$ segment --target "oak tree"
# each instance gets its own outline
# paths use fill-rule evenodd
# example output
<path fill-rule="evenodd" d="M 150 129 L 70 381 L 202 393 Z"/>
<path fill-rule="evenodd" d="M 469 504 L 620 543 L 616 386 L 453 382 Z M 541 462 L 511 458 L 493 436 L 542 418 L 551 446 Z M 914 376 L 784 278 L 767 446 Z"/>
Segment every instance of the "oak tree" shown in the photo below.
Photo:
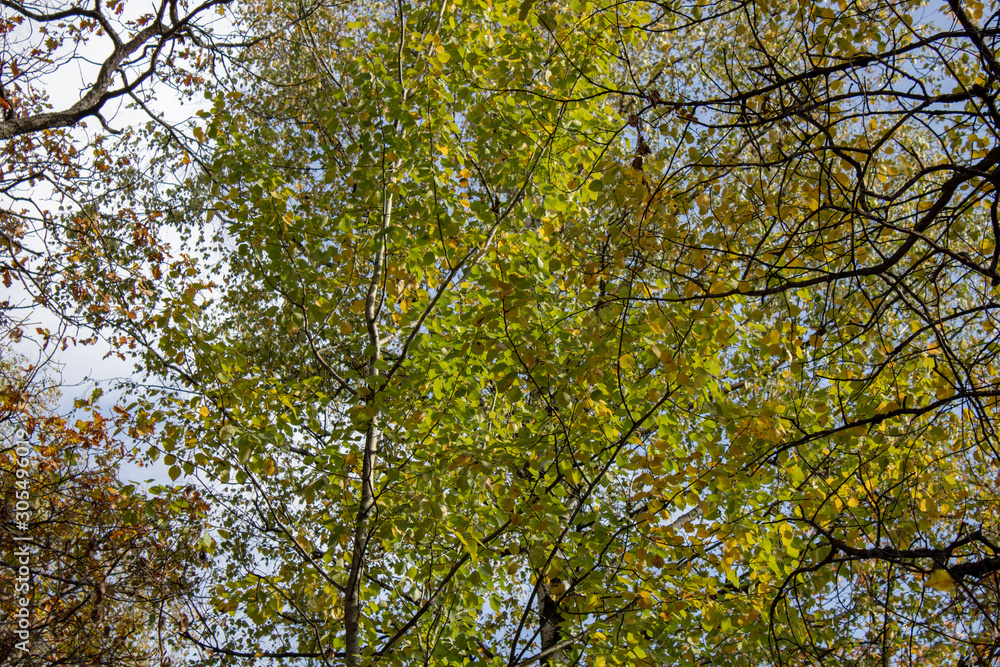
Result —
<path fill-rule="evenodd" d="M 155 496 L 119 480 L 122 464 L 139 462 L 121 431 L 136 430 L 120 406 L 108 417 L 96 407 L 100 392 L 78 402 L 76 419 L 61 418 L 52 408 L 59 391 L 36 375 L 31 382 L 5 382 L 0 414 L 0 521 L 0 535 L 3 624 L 0 628 L 0 664 L 7 665 L 162 665 L 178 652 L 178 625 L 185 625 L 200 572 L 204 572 L 213 543 L 205 523 L 208 506 L 195 489 L 165 489 Z M 6 366 L 11 350 L 5 348 L 5 380 L 24 376 L 19 368 Z"/>

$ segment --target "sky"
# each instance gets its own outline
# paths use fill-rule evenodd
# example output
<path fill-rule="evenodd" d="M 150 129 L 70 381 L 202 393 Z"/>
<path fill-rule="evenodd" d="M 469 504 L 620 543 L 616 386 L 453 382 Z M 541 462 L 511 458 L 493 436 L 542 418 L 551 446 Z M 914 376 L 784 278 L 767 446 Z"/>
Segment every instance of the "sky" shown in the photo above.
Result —
<path fill-rule="evenodd" d="M 121 380 L 137 379 L 133 360 L 120 358 L 106 339 L 101 338 L 93 345 L 69 347 L 66 351 L 46 349 L 33 333 L 37 327 L 60 331 L 60 319 L 44 308 L 33 306 L 32 296 L 16 281 L 4 296 L 21 307 L 15 316 L 23 319 L 26 335 L 18 342 L 2 341 L 31 365 L 45 365 L 48 381 L 57 385 L 62 394 L 56 411 L 65 416 L 72 412 L 74 401 L 89 397 L 98 386 L 105 392 L 98 405 L 107 413 L 125 397 L 116 387 Z M 31 50 L 40 46 L 47 37 L 38 27 L 26 21 L 0 41 L 0 74 L 12 94 L 10 61 L 17 62 L 22 73 L 33 65 L 38 69 L 33 85 L 44 90 L 54 110 L 67 109 L 77 102 L 97 77 L 100 64 L 111 53 L 112 43 L 106 38 L 93 37 L 80 45 L 66 44 L 59 50 L 51 65 L 44 67 L 31 57 Z M 183 124 L 211 104 L 206 99 L 181 100 L 171 88 L 158 86 L 150 108 L 170 124 Z M 149 116 L 142 110 L 130 107 L 128 97 L 110 101 L 101 111 L 111 128 L 137 127 L 149 122 Z M 169 483 L 166 466 L 161 463 L 144 469 L 129 466 L 122 470 L 123 480 L 141 482 L 151 478 L 158 483 Z M 51 186 L 43 181 L 16 193 L 40 207 L 56 204 Z M 96 118 L 89 118 L 72 131 L 81 155 L 86 155 L 84 148 L 98 134 L 105 134 Z M 155 8 L 154 2 L 126 2 L 119 21 L 132 20 Z M 232 25 L 225 16 L 212 13 L 207 15 L 217 34 L 226 32 Z M 175 252 L 184 246 L 184 240 L 174 232 L 168 232 L 167 242 Z M 81 338 L 88 337 L 92 332 L 70 333 Z M 16 205 L 8 198 L 3 205 L 12 208 Z"/>

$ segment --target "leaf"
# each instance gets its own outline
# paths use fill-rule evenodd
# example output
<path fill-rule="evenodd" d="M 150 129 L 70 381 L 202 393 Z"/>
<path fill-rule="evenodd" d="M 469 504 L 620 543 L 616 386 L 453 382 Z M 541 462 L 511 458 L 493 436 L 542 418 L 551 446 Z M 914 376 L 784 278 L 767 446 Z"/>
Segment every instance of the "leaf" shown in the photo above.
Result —
<path fill-rule="evenodd" d="M 955 591 L 957 587 L 956 583 L 948 570 L 939 568 L 932 571 L 925 581 L 925 585 L 936 590 L 950 593 Z"/>
<path fill-rule="evenodd" d="M 519 7 L 518 16 L 518 21 L 524 22 L 527 18 L 529 13 L 534 5 L 535 0 L 522 0 L 522 1 Z"/>
<path fill-rule="evenodd" d="M 459 540 L 469 555 L 473 567 L 478 566 L 479 556 L 479 550 L 478 545 L 475 539 L 466 537 L 461 530 L 451 529 L 451 531 Z"/>

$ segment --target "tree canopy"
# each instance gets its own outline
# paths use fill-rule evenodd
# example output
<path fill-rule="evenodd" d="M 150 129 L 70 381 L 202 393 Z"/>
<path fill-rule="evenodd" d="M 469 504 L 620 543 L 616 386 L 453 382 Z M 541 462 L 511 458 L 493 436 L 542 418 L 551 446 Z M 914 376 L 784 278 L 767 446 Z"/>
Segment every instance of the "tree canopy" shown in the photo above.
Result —
<path fill-rule="evenodd" d="M 233 8 L 230 17 L 245 43 L 196 83 L 207 101 L 182 148 L 162 123 L 144 135 L 166 149 L 155 173 L 176 169 L 175 187 L 135 186 L 154 239 L 179 232 L 183 246 L 146 259 L 130 292 L 112 292 L 123 315 L 96 322 L 132 345 L 147 380 L 135 382 L 128 411 L 178 485 L 200 480 L 213 513 L 213 570 L 196 592 L 197 612 L 176 629 L 196 664 L 795 665 L 995 665 L 1000 655 L 1000 454 L 997 450 L 1000 112 L 999 9 L 977 2 L 746 2 L 466 1 L 371 3 L 277 0 Z"/>

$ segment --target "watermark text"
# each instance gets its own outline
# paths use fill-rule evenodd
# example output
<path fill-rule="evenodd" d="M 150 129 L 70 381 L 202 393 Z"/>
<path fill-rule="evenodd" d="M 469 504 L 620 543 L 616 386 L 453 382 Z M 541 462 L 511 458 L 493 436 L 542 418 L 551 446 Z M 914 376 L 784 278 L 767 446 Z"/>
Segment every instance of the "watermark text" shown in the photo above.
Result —
<path fill-rule="evenodd" d="M 17 569 L 14 590 L 15 611 L 13 619 L 16 623 L 15 633 L 19 641 L 15 642 L 15 648 L 23 653 L 27 653 L 29 649 L 30 633 L 30 571 L 31 555 L 28 543 L 30 539 L 28 532 L 31 520 L 30 481 L 33 450 L 28 439 L 29 435 L 24 429 L 18 429 L 15 433 L 15 450 L 17 461 L 15 473 L 15 483 L 14 526 L 17 532 L 13 537 L 15 544 L 14 559 Z"/>

